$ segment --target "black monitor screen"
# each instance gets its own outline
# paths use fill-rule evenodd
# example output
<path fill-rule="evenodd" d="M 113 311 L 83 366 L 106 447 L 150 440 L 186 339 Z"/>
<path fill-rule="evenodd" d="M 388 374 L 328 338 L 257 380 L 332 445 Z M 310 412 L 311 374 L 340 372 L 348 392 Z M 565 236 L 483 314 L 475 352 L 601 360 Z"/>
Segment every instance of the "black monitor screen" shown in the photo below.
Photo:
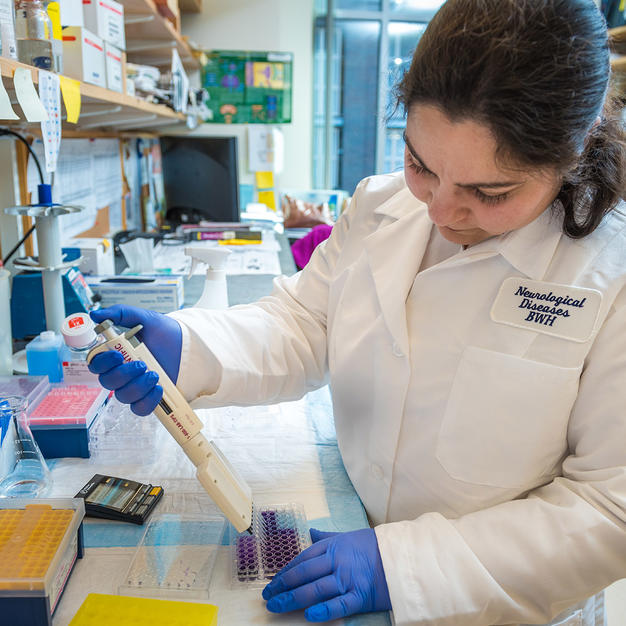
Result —
<path fill-rule="evenodd" d="M 182 216 L 181 221 L 188 221 L 192 215 L 209 221 L 224 222 L 239 222 L 239 201 L 237 151 L 237 137 L 182 137 L 166 136 L 161 138 L 161 145 L 163 164 L 163 175 L 168 216 Z"/>

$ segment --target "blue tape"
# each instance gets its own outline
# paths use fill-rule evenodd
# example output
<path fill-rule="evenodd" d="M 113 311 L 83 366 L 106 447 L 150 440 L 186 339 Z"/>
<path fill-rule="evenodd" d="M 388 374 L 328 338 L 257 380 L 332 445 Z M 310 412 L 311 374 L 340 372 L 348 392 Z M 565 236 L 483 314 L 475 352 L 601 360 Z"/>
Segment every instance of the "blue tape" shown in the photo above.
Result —
<path fill-rule="evenodd" d="M 144 545 L 151 546 L 204 545 L 216 545 L 219 541 L 221 545 L 228 545 L 228 537 L 222 537 L 225 522 L 221 520 L 215 522 L 206 520 L 190 521 L 181 521 L 177 515 L 170 515 L 165 514 L 156 519 L 146 536 Z M 89 520 L 84 526 L 84 545 L 88 548 L 111 547 L 134 547 L 139 545 L 146 530 L 146 525 L 138 525 L 115 521 L 99 522 Z"/>

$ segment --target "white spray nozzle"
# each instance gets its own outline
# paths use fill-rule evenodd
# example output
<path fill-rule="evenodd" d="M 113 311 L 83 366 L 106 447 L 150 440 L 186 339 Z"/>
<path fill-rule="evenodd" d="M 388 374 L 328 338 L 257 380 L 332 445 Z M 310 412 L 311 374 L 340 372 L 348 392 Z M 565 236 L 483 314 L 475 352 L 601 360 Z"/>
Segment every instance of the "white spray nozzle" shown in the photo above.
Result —
<path fill-rule="evenodd" d="M 215 247 L 185 247 L 185 255 L 189 256 L 192 260 L 189 276 L 191 278 L 198 263 L 205 263 L 210 269 L 219 270 L 225 269 L 227 257 L 231 254 L 231 250 Z"/>

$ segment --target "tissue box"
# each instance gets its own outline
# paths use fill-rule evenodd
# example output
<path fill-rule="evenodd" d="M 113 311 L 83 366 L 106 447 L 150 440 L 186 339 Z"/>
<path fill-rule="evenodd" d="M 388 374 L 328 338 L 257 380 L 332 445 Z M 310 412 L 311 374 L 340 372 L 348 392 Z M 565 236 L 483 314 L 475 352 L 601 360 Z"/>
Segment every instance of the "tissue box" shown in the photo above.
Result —
<path fill-rule="evenodd" d="M 101 307 L 107 307 L 117 304 L 125 304 L 149 309 L 163 313 L 168 313 L 182 308 L 184 300 L 184 279 L 183 275 L 153 276 L 146 275 L 136 276 L 125 275 L 123 276 L 85 276 L 87 283 L 92 290 L 101 297 Z"/>

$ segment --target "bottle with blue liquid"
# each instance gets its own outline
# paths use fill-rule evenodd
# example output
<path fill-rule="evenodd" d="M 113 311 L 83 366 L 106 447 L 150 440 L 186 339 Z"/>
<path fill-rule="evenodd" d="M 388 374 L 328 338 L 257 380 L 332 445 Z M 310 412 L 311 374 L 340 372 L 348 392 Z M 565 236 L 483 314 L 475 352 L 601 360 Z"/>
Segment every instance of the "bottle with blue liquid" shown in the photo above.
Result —
<path fill-rule="evenodd" d="M 46 330 L 30 342 L 26 347 L 26 355 L 29 375 L 47 375 L 51 383 L 63 381 L 63 371 L 62 364 L 65 352 L 65 348 L 62 336 L 50 330 Z"/>

